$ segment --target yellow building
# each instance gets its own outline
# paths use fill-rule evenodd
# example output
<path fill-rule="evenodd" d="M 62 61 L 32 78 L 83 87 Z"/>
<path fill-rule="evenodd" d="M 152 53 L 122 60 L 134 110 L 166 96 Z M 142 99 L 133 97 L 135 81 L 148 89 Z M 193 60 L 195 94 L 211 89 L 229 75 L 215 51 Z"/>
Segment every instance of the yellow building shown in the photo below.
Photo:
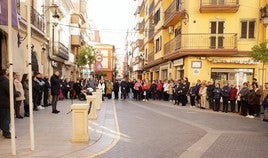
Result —
<path fill-rule="evenodd" d="M 199 4 L 195 1 L 169 0 L 162 1 L 160 0 L 145 0 L 140 2 L 139 9 L 139 14 L 144 20 L 145 29 L 139 33 L 144 35 L 144 44 L 140 49 L 144 54 L 145 57 L 143 69 L 143 78 L 153 80 L 159 79 L 163 80 L 168 79 L 178 79 L 187 76 L 190 82 L 196 82 L 197 79 L 204 80 L 227 80 L 231 83 L 240 84 L 245 81 L 251 82 L 254 77 L 261 81 L 262 74 L 261 63 L 250 58 L 249 53 L 253 46 L 267 39 L 266 32 L 266 28 L 262 20 L 260 9 L 264 7 L 266 3 L 264 0 L 259 0 L 256 6 L 256 1 L 238 0 L 199 0 Z M 268 73 L 265 73 L 265 80 L 268 80 Z"/>

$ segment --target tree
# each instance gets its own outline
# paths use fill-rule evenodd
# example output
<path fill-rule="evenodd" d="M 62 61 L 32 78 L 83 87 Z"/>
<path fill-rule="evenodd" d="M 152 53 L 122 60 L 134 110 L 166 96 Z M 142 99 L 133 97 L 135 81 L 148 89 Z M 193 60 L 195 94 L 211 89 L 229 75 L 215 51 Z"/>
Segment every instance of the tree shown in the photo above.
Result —
<path fill-rule="evenodd" d="M 268 51 L 267 44 L 268 42 L 266 41 L 267 42 L 263 42 L 258 45 L 253 46 L 250 55 L 253 59 L 258 60 L 262 62 L 262 85 L 264 82 L 264 69 L 265 71 L 264 66 L 266 62 L 267 64 L 268 60 Z"/>
<path fill-rule="evenodd" d="M 85 45 L 85 46 L 81 48 L 81 49 L 76 57 L 76 59 L 75 63 L 79 66 L 83 66 L 88 65 L 90 70 L 91 70 L 91 66 L 95 59 L 95 52 L 93 48 L 92 47 L 92 46 Z"/>

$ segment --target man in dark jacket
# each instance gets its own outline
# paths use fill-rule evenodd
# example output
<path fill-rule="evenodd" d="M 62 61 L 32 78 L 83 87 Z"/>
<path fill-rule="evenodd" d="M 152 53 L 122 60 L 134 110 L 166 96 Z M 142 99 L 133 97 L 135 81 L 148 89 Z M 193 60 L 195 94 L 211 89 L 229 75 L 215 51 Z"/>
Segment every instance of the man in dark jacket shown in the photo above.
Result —
<path fill-rule="evenodd" d="M 0 71 L 0 128 L 2 131 L 3 136 L 6 138 L 11 138 L 10 127 L 9 128 L 10 120 L 10 98 L 8 73 L 8 71 L 4 69 Z M 15 90 L 14 93 L 15 95 Z"/>
<path fill-rule="evenodd" d="M 60 74 L 59 71 L 55 71 L 55 73 L 51 76 L 50 80 L 51 86 L 52 104 L 52 113 L 56 114 L 60 112 L 60 111 L 57 110 L 57 102 L 59 98 L 60 90 L 60 85 L 61 81 L 59 77 Z"/>
<path fill-rule="evenodd" d="M 47 75 L 45 75 L 43 80 L 45 84 L 44 85 L 44 92 L 43 101 L 43 105 L 46 107 L 49 105 L 48 102 L 49 91 L 51 87 L 50 86 L 49 79 Z"/>
<path fill-rule="evenodd" d="M 115 98 L 114 99 L 118 100 L 119 87 L 119 83 L 117 79 L 113 85 L 114 96 Z"/>

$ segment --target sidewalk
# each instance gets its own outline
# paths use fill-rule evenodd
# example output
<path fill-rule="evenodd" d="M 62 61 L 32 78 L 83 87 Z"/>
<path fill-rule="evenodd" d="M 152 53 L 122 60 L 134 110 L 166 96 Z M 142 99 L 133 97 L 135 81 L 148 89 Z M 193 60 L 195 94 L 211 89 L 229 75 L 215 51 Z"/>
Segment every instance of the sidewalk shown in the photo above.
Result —
<path fill-rule="evenodd" d="M 72 113 L 67 114 L 70 110 L 71 100 L 64 100 L 58 102 L 58 110 L 60 110 L 60 114 L 51 114 L 51 106 L 39 111 L 34 111 L 34 122 L 35 144 L 35 151 L 30 150 L 29 122 L 29 118 L 26 117 L 22 119 L 15 119 L 15 127 L 17 139 L 16 140 L 16 156 L 11 156 L 11 148 L 10 139 L 6 139 L 0 135 L 0 157 L 11 158 L 15 157 L 22 158 L 36 157 L 59 158 L 57 157 L 66 158 L 77 158 L 90 157 L 88 156 L 96 155 L 103 150 L 108 148 L 113 142 L 115 138 L 118 134 L 116 131 L 115 114 L 113 101 L 111 100 L 104 101 L 101 105 L 101 110 L 97 111 L 98 116 L 97 120 L 89 120 L 89 130 L 90 142 L 87 144 L 81 144 L 71 143 L 72 129 Z M 86 101 L 73 100 L 73 103 L 85 103 Z"/>

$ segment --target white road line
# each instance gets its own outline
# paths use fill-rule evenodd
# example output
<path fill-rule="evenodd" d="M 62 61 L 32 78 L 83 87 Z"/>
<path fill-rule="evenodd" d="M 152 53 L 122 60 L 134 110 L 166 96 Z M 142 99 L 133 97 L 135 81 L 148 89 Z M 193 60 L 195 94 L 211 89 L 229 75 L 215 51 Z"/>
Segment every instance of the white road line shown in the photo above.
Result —
<path fill-rule="evenodd" d="M 93 158 L 97 156 L 101 155 L 107 152 L 113 148 L 119 141 L 121 136 L 120 131 L 119 125 L 118 122 L 117 112 L 115 107 L 115 103 L 113 99 L 113 107 L 114 115 L 115 127 L 116 131 L 114 140 L 113 140 L 112 144 L 111 144 L 99 152 L 89 156 L 88 158 Z"/>

